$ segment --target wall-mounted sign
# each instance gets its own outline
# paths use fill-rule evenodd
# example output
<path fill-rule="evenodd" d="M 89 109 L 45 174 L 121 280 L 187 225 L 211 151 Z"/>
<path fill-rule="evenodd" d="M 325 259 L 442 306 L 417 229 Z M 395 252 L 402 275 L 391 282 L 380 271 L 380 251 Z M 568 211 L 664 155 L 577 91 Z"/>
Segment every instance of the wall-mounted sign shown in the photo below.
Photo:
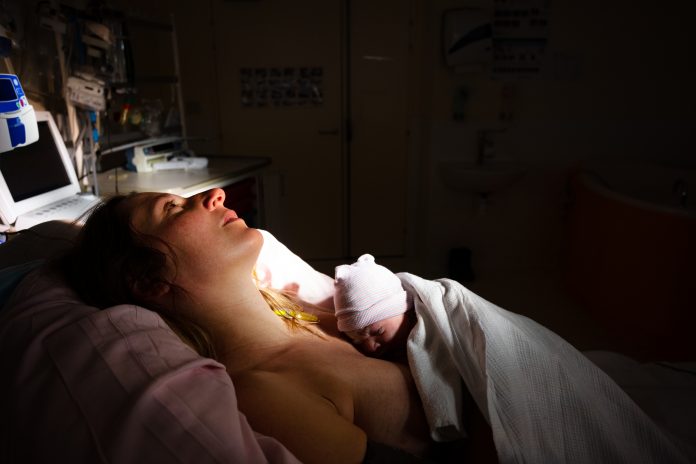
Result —
<path fill-rule="evenodd" d="M 549 32 L 549 0 L 494 0 L 492 8 L 477 7 L 452 9 L 444 12 L 442 28 L 445 63 L 457 72 L 489 72 L 492 78 L 513 79 L 538 76 L 542 73 Z"/>
<path fill-rule="evenodd" d="M 307 107 L 316 106 L 323 104 L 323 68 L 308 66 L 306 67 L 246 67 L 240 69 L 241 93 L 241 107 L 252 108 Z"/>

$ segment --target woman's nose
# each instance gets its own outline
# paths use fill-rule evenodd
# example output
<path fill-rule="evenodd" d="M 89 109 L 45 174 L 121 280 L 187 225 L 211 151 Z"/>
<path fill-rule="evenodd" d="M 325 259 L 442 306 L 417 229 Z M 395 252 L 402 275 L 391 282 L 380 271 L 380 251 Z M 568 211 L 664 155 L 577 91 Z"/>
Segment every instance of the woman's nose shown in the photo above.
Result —
<path fill-rule="evenodd" d="M 204 197 L 203 204 L 205 208 L 211 211 L 219 207 L 223 206 L 225 199 L 225 193 L 223 189 L 219 188 L 214 188 L 203 193 Z"/>

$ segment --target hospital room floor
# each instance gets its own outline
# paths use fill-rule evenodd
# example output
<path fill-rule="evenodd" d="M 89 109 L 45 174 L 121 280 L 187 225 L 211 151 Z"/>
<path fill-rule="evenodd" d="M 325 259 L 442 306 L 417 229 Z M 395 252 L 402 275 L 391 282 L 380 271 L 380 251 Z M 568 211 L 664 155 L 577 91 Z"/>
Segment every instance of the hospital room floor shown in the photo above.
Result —
<path fill-rule="evenodd" d="M 579 302 L 575 301 L 564 289 L 561 279 L 551 271 L 537 270 L 531 271 L 526 270 L 517 272 L 509 271 L 479 275 L 475 281 L 463 284 L 468 288 L 493 303 L 507 310 L 524 315 L 552 330 L 581 351 L 592 350 L 619 350 L 611 338 L 592 318 Z"/>

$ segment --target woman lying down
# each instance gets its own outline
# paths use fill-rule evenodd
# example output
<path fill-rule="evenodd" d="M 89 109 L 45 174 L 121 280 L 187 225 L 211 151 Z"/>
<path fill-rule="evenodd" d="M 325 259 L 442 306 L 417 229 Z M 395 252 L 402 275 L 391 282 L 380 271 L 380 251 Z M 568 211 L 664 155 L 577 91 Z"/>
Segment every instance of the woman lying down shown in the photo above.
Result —
<path fill-rule="evenodd" d="M 75 250 L 63 261 L 71 283 L 86 302 L 101 308 L 129 302 L 157 311 L 187 344 L 224 365 L 236 389 L 238 405 L 255 431 L 276 438 L 302 462 L 405 462 L 436 459 L 434 442 L 464 437 L 468 417 L 462 417 L 462 379 L 491 428 L 500 462 L 689 462 L 695 455 L 654 425 L 612 381 L 558 337 L 529 320 L 496 307 L 452 281 L 427 281 L 405 273 L 398 276 L 406 292 L 390 300 L 398 305 L 383 312 L 361 310 L 359 278 L 338 293 L 340 300 L 337 316 L 295 302 L 276 291 L 260 288 L 252 276 L 264 236 L 223 206 L 224 191 L 217 188 L 186 199 L 170 194 L 144 193 L 110 199 L 89 217 Z M 395 321 L 393 344 L 408 345 L 408 365 L 366 356 L 356 349 L 388 342 L 385 319 Z M 338 333 L 337 327 L 349 332 L 353 340 Z"/>

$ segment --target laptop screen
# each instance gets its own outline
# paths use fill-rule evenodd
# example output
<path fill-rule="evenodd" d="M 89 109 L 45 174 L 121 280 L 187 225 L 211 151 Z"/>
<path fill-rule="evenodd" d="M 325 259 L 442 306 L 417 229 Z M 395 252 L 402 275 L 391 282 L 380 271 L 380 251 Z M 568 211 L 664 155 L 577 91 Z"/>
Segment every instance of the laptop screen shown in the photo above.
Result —
<path fill-rule="evenodd" d="M 35 142 L 0 154 L 0 220 L 7 225 L 13 224 L 18 217 L 81 192 L 81 188 L 70 158 L 60 133 L 50 113 L 43 111 L 36 111 L 39 139 Z"/>
<path fill-rule="evenodd" d="M 65 170 L 61 155 L 56 146 L 48 125 L 48 121 L 38 121 L 39 140 L 34 143 L 16 148 L 0 156 L 0 168 L 10 193 L 14 202 L 18 202 L 34 196 L 42 194 L 70 184 L 71 181 Z"/>

